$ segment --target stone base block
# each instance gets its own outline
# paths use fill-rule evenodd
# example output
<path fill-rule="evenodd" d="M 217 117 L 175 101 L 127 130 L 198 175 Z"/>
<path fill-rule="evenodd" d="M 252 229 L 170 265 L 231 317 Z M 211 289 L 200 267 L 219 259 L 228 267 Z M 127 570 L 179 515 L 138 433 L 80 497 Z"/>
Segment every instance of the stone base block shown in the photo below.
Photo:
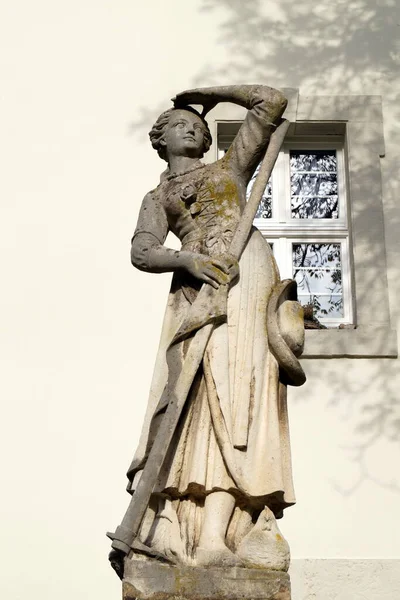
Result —
<path fill-rule="evenodd" d="M 171 566 L 157 561 L 128 559 L 125 562 L 125 570 L 123 584 L 123 600 L 270 600 L 291 600 L 289 575 L 285 572 L 262 569 L 251 569 L 235 567 L 209 567 L 205 568 L 195 567 Z"/>

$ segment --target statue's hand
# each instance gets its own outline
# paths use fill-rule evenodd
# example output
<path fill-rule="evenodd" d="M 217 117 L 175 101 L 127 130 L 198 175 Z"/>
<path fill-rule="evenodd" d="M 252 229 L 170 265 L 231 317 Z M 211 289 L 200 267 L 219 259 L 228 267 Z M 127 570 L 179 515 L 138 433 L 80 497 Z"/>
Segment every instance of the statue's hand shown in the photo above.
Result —
<path fill-rule="evenodd" d="M 219 100 L 213 92 L 211 88 L 204 88 L 202 89 L 195 89 L 187 90 L 178 94 L 172 100 L 174 104 L 175 108 L 183 108 L 188 105 L 202 105 L 203 107 L 202 115 L 203 117 L 218 104 Z"/>
<path fill-rule="evenodd" d="M 221 285 L 228 284 L 238 275 L 239 269 L 237 261 L 230 255 L 226 255 L 216 258 L 201 254 L 191 253 L 185 257 L 184 264 L 184 268 L 193 276 L 200 280 L 209 284 L 216 289 Z"/>
<path fill-rule="evenodd" d="M 228 279 L 229 277 L 228 283 L 230 283 L 237 279 L 239 275 L 239 264 L 237 259 L 232 254 L 226 253 L 217 257 L 218 259 L 225 267 L 224 272 L 228 274 Z"/>

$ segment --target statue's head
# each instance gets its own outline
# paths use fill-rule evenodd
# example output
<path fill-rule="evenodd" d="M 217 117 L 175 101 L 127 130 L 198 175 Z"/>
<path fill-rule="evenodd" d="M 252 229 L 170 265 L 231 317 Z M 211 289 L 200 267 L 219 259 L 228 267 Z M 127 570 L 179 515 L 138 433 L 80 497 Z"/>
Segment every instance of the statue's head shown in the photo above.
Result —
<path fill-rule="evenodd" d="M 149 135 L 153 148 L 156 149 L 160 157 L 168 162 L 168 156 L 189 156 L 195 158 L 202 158 L 205 153 L 209 150 L 212 140 L 211 134 L 207 123 L 203 117 L 194 109 L 188 106 L 183 109 L 179 108 L 173 108 L 166 111 L 160 115 L 150 131 Z"/>

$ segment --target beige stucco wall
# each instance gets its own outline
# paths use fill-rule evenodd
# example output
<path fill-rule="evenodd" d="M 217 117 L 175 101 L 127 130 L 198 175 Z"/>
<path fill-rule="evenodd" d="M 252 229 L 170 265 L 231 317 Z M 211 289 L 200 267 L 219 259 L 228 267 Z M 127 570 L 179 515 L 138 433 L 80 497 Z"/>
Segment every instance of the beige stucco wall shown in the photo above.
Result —
<path fill-rule="evenodd" d="M 386 156 L 382 159 L 386 244 L 392 325 L 399 330 L 399 151 L 400 141 L 398 11 L 395 0 L 340 2 L 322 2 L 197 0 L 187 1 L 71 0 L 67 2 L 17 0 L 2 3 L 0 20 L 1 244 L 2 274 L 0 351 L 2 418 L 2 527 L 0 596 L 5 599 L 118 599 L 121 586 L 107 564 L 108 543 L 103 533 L 117 525 L 127 504 L 124 473 L 138 439 L 170 277 L 146 275 L 133 270 L 129 263 L 129 242 L 142 196 L 156 184 L 162 165 L 145 137 L 153 120 L 175 93 L 189 87 L 217 83 L 260 82 L 279 87 L 298 87 L 303 94 L 379 94 L 383 95 Z M 375 580 L 381 576 L 386 595 L 381 597 L 373 586 L 358 593 L 357 568 L 335 569 L 337 563 L 301 573 L 301 562 L 295 561 L 294 600 L 338 598 L 389 598 L 400 569 L 396 560 L 386 564 L 390 577 L 378 561 L 400 558 L 398 507 L 400 497 L 399 458 L 399 363 L 395 359 L 306 360 L 308 384 L 290 394 L 292 446 L 298 503 L 281 523 L 295 559 L 340 559 L 349 564 L 356 558 L 375 560 Z M 341 594 L 329 596 L 323 585 L 336 580 Z M 365 559 L 359 568 L 372 573 Z"/>

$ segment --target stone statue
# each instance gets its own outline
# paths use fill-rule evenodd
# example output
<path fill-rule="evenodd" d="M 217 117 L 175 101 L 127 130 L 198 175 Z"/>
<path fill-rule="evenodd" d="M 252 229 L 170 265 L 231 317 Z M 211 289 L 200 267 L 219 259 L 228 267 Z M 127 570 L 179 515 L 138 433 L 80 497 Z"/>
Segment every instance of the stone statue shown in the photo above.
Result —
<path fill-rule="evenodd" d="M 285 571 L 289 564 L 289 549 L 275 522 L 294 501 L 285 387 L 304 383 L 305 377 L 297 358 L 301 354 L 304 338 L 301 307 L 297 301 L 295 281 L 281 281 L 270 246 L 251 223 L 255 215 L 245 214 L 247 185 L 264 155 L 271 171 L 278 149 L 267 159 L 271 139 L 278 133 L 287 101 L 280 92 L 260 84 L 203 88 L 177 94 L 173 107 L 160 115 L 149 134 L 153 146 L 168 165 L 158 186 L 144 197 L 132 243 L 131 256 L 134 267 L 153 273 L 171 271 L 173 275 L 142 435 L 128 474 L 128 490 L 142 510 L 140 519 L 136 518 L 135 531 L 130 535 L 135 509 L 111 537 L 115 549 L 109 559 L 122 576 L 124 554 L 145 561 L 156 557 L 175 565 L 261 568 Z M 218 102 L 233 102 L 248 109 L 246 118 L 225 157 L 207 166 L 200 161 L 212 142 L 205 116 Z M 169 230 L 181 240 L 181 251 L 169 249 L 163 245 Z M 247 218 L 242 247 L 236 241 Z M 135 499 L 141 485 L 148 488 L 147 495 Z M 190 106 L 194 104 L 204 106 L 202 115 Z M 150 475 L 152 466 L 158 462 L 157 469 Z M 166 421 L 175 409 L 174 419 Z M 153 449 L 156 443 L 164 451 Z"/>

